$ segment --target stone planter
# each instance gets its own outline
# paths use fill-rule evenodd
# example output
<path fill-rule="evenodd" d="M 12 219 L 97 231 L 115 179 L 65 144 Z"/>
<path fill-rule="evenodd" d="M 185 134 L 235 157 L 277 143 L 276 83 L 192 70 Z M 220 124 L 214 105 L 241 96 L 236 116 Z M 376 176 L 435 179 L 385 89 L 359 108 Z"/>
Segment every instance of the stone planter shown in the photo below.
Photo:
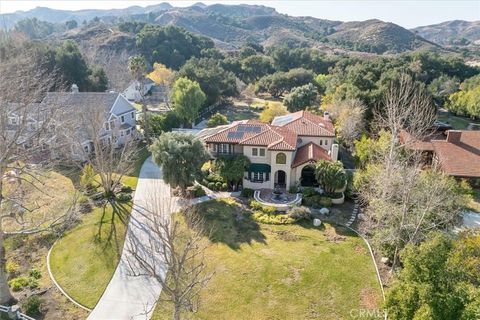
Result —
<path fill-rule="evenodd" d="M 342 197 L 340 198 L 331 198 L 332 204 L 343 204 L 345 201 L 345 197 L 343 191 L 342 193 Z"/>

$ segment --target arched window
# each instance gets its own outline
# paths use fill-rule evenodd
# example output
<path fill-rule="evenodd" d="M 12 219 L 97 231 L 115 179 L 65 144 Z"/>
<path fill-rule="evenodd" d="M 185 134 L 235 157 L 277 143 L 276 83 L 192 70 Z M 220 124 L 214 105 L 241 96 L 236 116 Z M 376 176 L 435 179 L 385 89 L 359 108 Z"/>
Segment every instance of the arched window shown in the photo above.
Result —
<path fill-rule="evenodd" d="M 276 164 L 286 164 L 286 155 L 283 153 L 278 153 L 276 156 Z"/>

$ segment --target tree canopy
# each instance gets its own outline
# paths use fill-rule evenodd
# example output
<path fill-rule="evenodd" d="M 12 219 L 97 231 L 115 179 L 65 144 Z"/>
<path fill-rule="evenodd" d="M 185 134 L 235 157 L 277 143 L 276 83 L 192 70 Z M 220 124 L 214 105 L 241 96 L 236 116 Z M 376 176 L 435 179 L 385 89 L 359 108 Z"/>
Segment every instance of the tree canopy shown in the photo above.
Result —
<path fill-rule="evenodd" d="M 183 119 L 184 122 L 191 124 L 198 116 L 200 110 L 206 99 L 205 95 L 201 89 L 198 83 L 187 78 L 181 77 L 176 80 L 173 86 L 171 99 L 174 104 L 174 109 L 179 118 Z"/>
<path fill-rule="evenodd" d="M 202 49 L 214 48 L 213 41 L 206 37 L 194 35 L 182 28 L 171 25 L 164 26 L 147 24 L 136 34 L 136 44 L 138 49 L 150 63 L 159 62 L 170 68 L 178 70 L 183 64 L 192 57 L 200 57 Z"/>
<path fill-rule="evenodd" d="M 284 104 L 290 112 L 294 112 L 302 110 L 315 104 L 317 97 L 317 89 L 313 84 L 309 83 L 309 84 L 294 88 L 289 95 L 286 96 L 284 100 Z"/>
<path fill-rule="evenodd" d="M 333 162 L 325 160 L 321 160 L 316 164 L 315 171 L 315 176 L 317 181 L 324 191 L 328 194 L 332 194 L 346 186 L 347 180 L 347 175 L 342 163 L 338 161 Z"/>
<path fill-rule="evenodd" d="M 153 142 L 149 149 L 151 151 L 154 162 L 161 167 L 164 180 L 174 188 L 178 187 L 184 192 L 189 185 L 192 185 L 197 178 L 201 177 L 201 167 L 209 158 L 208 152 L 205 149 L 202 142 L 192 135 L 178 132 L 169 132 L 163 134 Z"/>
<path fill-rule="evenodd" d="M 177 76 L 182 77 L 186 77 L 191 80 L 198 82 L 202 90 L 207 95 L 206 104 L 209 105 L 219 101 L 223 97 L 237 96 L 238 92 L 236 84 L 236 78 L 233 73 L 223 69 L 216 60 L 204 58 L 199 59 L 195 58 L 191 58 L 179 71 Z"/>
<path fill-rule="evenodd" d="M 460 87 L 460 91 L 454 93 L 449 96 L 446 106 L 449 110 L 457 114 L 468 116 L 472 118 L 480 118 L 480 75 L 476 76 L 468 79 L 463 82 Z"/>
<path fill-rule="evenodd" d="M 480 262 L 480 236 L 476 233 L 463 233 L 458 239 L 454 239 L 443 233 L 435 233 L 430 235 L 429 239 L 418 246 L 409 245 L 402 251 L 401 256 L 404 267 L 398 278 L 387 292 L 386 297 L 386 306 L 389 318 L 393 320 L 409 319 L 471 320 L 480 318 L 480 296 L 478 267 Z M 472 270 L 470 266 L 476 266 Z"/>
<path fill-rule="evenodd" d="M 217 112 L 209 118 L 207 122 L 207 126 L 211 128 L 212 127 L 220 126 L 221 125 L 225 125 L 229 123 L 226 116 L 218 112 Z"/>

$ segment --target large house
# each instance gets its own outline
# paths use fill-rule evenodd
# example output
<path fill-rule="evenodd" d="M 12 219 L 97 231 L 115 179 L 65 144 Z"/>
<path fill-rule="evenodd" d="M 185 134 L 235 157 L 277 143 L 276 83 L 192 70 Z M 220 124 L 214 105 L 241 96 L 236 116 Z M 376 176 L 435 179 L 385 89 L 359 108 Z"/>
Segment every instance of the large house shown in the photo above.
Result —
<path fill-rule="evenodd" d="M 52 140 L 63 141 L 70 146 L 70 158 L 77 160 L 84 160 L 86 156 L 94 151 L 92 132 L 95 131 L 103 142 L 119 146 L 123 145 L 127 140 L 136 136 L 136 110 L 130 102 L 121 94 L 113 92 L 79 92 L 77 85 L 72 85 L 72 92 L 48 92 L 43 100 L 39 103 L 30 105 L 27 114 L 32 125 L 38 126 L 46 119 L 41 119 L 41 115 L 46 113 L 40 111 L 55 108 L 61 128 L 52 131 Z M 13 132 L 16 126 L 21 122 L 20 115 L 16 115 L 14 109 L 9 114 L 9 127 Z M 98 130 L 91 130 L 93 121 L 98 121 L 102 127 Z M 28 147 L 29 141 L 24 141 L 24 145 Z M 99 117 L 93 116 L 94 112 Z"/>
<path fill-rule="evenodd" d="M 237 121 L 225 126 L 205 130 L 197 135 L 204 141 L 213 158 L 241 154 L 248 157 L 251 163 L 244 176 L 243 183 L 244 188 L 260 189 L 265 188 L 272 189 L 278 186 L 286 188 L 297 185 L 312 186 L 316 184 L 314 176 L 314 164 L 319 160 L 337 161 L 338 155 L 338 145 L 334 143 L 335 134 L 333 125 L 327 113 L 322 117 L 306 111 L 301 111 L 274 118 L 271 124 L 262 123 L 255 120 Z"/>
<path fill-rule="evenodd" d="M 426 163 L 436 165 L 447 174 L 459 178 L 465 178 L 469 179 L 475 184 L 480 184 L 480 131 L 468 130 L 448 130 L 444 132 L 438 131 L 421 140 L 415 139 L 405 131 L 401 131 L 400 139 L 408 148 L 420 151 L 425 155 Z"/>

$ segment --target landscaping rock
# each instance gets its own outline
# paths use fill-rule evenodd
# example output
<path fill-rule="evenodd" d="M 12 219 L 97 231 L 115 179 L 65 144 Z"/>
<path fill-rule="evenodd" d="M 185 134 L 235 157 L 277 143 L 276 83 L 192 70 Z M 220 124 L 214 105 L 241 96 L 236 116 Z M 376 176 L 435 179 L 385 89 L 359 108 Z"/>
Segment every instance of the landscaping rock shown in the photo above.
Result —
<path fill-rule="evenodd" d="M 388 264 L 389 262 L 390 261 L 388 257 L 383 257 L 382 256 L 381 261 L 383 264 Z"/>
<path fill-rule="evenodd" d="M 359 213 L 357 217 L 358 217 L 359 220 L 365 220 L 365 215 L 361 213 Z"/>
<path fill-rule="evenodd" d="M 330 209 L 323 207 L 325 208 L 321 208 L 319 211 L 320 213 L 324 215 L 328 215 L 330 211 L 328 210 Z"/>
<path fill-rule="evenodd" d="M 313 221 L 313 225 L 317 227 L 321 226 L 322 223 L 320 219 L 314 219 Z"/>

